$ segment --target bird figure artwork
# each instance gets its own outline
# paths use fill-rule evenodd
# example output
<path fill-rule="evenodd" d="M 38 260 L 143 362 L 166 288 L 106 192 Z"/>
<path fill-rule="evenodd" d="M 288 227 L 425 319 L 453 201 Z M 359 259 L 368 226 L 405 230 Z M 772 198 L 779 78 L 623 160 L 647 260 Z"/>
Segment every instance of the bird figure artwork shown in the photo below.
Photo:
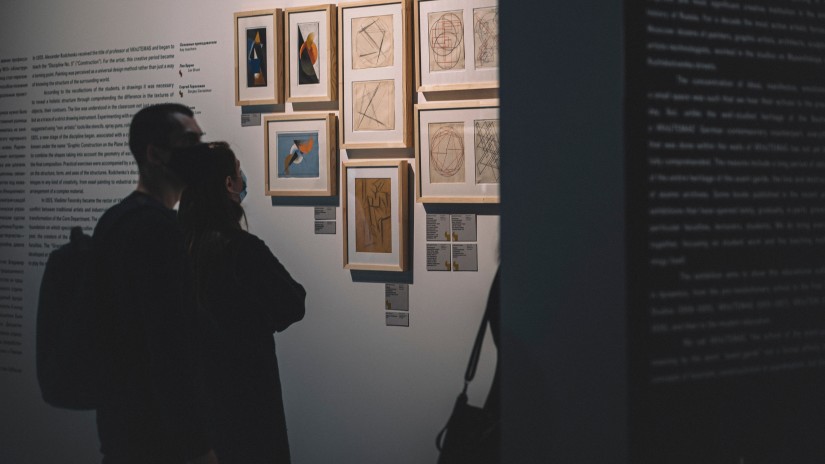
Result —
<path fill-rule="evenodd" d="M 315 33 L 311 32 L 301 44 L 299 50 L 299 61 L 300 65 L 299 80 L 299 84 L 311 84 L 319 82 L 319 78 L 316 72 L 315 65 L 318 60 L 318 48 L 315 42 Z"/>
<path fill-rule="evenodd" d="M 314 144 L 313 138 L 310 138 L 304 141 L 296 140 L 295 139 L 288 155 L 284 160 L 284 174 L 289 175 L 290 166 L 294 164 L 299 164 L 302 162 L 305 155 L 310 152 Z"/>

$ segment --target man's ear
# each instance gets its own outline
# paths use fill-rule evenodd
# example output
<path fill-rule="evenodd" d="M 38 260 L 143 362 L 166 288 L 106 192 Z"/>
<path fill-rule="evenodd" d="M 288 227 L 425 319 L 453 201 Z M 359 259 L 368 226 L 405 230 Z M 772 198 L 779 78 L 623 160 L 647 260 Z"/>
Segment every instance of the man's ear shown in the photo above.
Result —
<path fill-rule="evenodd" d="M 225 184 L 227 191 L 231 193 L 235 193 L 233 188 L 232 187 L 234 183 L 231 176 L 227 175 L 225 179 Z"/>

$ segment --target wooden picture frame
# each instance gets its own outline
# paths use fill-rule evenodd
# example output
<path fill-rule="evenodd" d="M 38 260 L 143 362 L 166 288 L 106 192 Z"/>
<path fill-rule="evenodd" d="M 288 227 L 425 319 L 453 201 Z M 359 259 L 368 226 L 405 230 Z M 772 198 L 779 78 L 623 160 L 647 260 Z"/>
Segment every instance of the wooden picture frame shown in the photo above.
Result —
<path fill-rule="evenodd" d="M 339 36 L 339 79 L 341 83 L 339 103 L 339 116 L 341 147 L 349 149 L 393 148 L 409 148 L 412 144 L 412 78 L 410 70 L 412 55 L 412 43 L 409 39 L 411 26 L 410 0 L 377 0 L 339 4 L 338 26 Z"/>
<path fill-rule="evenodd" d="M 419 104 L 415 106 L 415 118 L 416 201 L 420 203 L 498 203 L 500 199 L 500 177 L 499 100 L 487 100 L 444 102 Z"/>
<path fill-rule="evenodd" d="M 283 34 L 282 30 L 283 18 L 280 9 L 268 9 L 234 13 L 235 101 L 235 106 L 275 104 L 283 103 Z"/>
<path fill-rule="evenodd" d="M 406 271 L 408 254 L 407 232 L 408 224 L 407 160 L 355 160 L 342 163 L 343 232 L 344 242 L 343 257 L 344 267 L 351 270 Z"/>
<path fill-rule="evenodd" d="M 335 116 L 332 112 L 322 114 L 304 114 L 272 115 L 264 117 L 265 171 L 265 193 L 269 196 L 332 196 L 336 194 L 335 184 L 337 177 L 337 151 L 335 131 Z"/>
<path fill-rule="evenodd" d="M 327 4 L 314 6 L 288 8 L 284 10 L 285 78 L 286 100 L 290 102 L 330 102 L 338 100 L 337 19 L 337 9 L 335 5 Z"/>
<path fill-rule="evenodd" d="M 417 49 L 415 60 L 416 89 L 420 92 L 429 92 L 463 90 L 492 89 L 499 87 L 499 77 L 498 0 L 416 0 L 414 11 L 415 42 Z"/>

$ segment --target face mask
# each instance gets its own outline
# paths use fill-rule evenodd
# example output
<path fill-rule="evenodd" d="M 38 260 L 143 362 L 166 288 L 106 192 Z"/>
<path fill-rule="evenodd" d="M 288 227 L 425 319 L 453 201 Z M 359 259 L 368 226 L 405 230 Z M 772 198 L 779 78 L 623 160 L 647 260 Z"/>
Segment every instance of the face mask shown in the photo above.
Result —
<path fill-rule="evenodd" d="M 239 198 L 240 198 L 239 202 L 243 202 L 243 201 L 247 194 L 247 179 L 244 172 L 241 169 L 240 173 L 242 178 L 242 182 L 243 188 L 239 194 Z"/>
<path fill-rule="evenodd" d="M 176 175 L 181 180 L 187 185 L 192 183 L 196 180 L 195 175 L 197 171 L 197 162 L 198 154 L 192 150 L 180 150 L 170 149 L 170 155 L 168 160 L 166 163 L 166 167 Z"/>

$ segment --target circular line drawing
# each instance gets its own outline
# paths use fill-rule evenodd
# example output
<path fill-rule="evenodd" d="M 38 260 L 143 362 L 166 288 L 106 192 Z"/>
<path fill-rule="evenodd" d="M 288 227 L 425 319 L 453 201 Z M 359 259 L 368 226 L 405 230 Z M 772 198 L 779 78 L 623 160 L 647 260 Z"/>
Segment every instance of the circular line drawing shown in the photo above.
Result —
<path fill-rule="evenodd" d="M 453 125 L 441 125 L 432 135 L 430 139 L 430 165 L 437 173 L 444 177 L 452 177 L 459 173 L 464 167 L 464 143 L 463 136 Z"/>
<path fill-rule="evenodd" d="M 435 21 L 432 21 L 429 32 L 429 41 L 430 51 L 435 60 L 431 60 L 437 67 L 443 70 L 454 68 L 463 61 L 463 42 L 464 30 L 462 17 L 452 12 L 442 13 Z"/>

